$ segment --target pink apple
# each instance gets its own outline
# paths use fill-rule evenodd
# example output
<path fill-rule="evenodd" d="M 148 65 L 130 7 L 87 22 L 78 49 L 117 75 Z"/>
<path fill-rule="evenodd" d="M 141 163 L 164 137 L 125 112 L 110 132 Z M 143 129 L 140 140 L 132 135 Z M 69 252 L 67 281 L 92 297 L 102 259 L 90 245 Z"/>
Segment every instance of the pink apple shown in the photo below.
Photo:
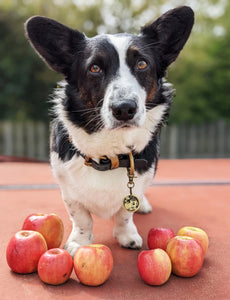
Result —
<path fill-rule="evenodd" d="M 71 256 L 66 250 L 58 248 L 54 248 L 45 252 L 40 258 L 38 265 L 38 274 L 41 280 L 46 283 L 53 285 L 57 285 L 65 283 L 69 278 L 72 272 L 73 266 L 73 260 Z"/>
<path fill-rule="evenodd" d="M 30 231 L 24 230 L 18 232 L 11 238 L 9 242 L 6 250 L 6 254 L 7 262 L 12 271 L 23 274 L 30 273 L 37 271 L 38 262 L 41 256 L 47 249 L 47 245 L 45 240 L 43 236 L 39 233 L 35 231 Z"/>
<path fill-rule="evenodd" d="M 191 237 L 183 236 L 176 236 L 169 241 L 168 245 L 166 250 L 171 260 L 172 264 L 172 272 L 178 276 L 187 277 L 191 277 L 198 273 L 203 265 L 204 257 L 204 252 L 202 247 L 200 243 L 195 239 Z"/>
<path fill-rule="evenodd" d="M 49 249 L 54 248 L 58 248 L 60 245 L 62 241 L 64 232 L 64 228 L 62 220 L 55 214 L 54 213 L 50 214 L 45 214 L 35 213 L 30 215 L 26 218 L 22 227 L 22 230 L 31 230 L 40 232 L 44 237 L 46 241 L 48 248 Z"/>
<path fill-rule="evenodd" d="M 90 286 L 97 286 L 103 284 L 109 277 L 113 267 L 113 258 L 111 250 L 107 246 L 100 244 L 90 244 L 92 245 L 81 246 L 76 252 L 74 256 L 74 269 L 77 276 L 81 283 Z"/>
<path fill-rule="evenodd" d="M 152 285 L 160 285 L 164 284 L 169 278 L 171 273 L 172 266 L 171 268 L 171 262 L 169 257 L 167 253 L 163 250 L 158 248 L 159 249 L 154 249 L 142 251 L 139 255 L 137 264 L 139 273 L 141 277 L 147 284 Z"/>
<path fill-rule="evenodd" d="M 208 236 L 206 232 L 203 230 L 199 228 L 195 227 L 189 227 L 187 226 L 180 229 L 177 234 L 179 236 L 189 236 L 194 238 L 199 241 L 204 251 L 204 255 L 206 253 L 208 248 L 209 242 Z"/>
<path fill-rule="evenodd" d="M 170 239 L 174 237 L 175 235 L 172 229 L 168 228 L 151 228 L 148 234 L 147 240 L 149 249 L 162 248 L 160 249 L 166 250 L 167 245 Z"/>

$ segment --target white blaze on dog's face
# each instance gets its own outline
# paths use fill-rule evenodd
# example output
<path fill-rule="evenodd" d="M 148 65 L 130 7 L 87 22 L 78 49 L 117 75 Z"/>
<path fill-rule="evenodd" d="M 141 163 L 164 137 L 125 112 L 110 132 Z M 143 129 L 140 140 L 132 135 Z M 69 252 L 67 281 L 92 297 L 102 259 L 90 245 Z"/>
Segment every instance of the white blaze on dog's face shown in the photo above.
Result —
<path fill-rule="evenodd" d="M 147 94 L 143 86 L 141 86 L 137 79 L 131 72 L 131 70 L 127 63 L 127 55 L 131 42 L 131 37 L 127 35 L 123 36 L 122 35 L 114 36 L 110 35 L 109 39 L 117 51 L 119 58 L 119 68 L 115 77 L 108 85 L 105 92 L 104 99 L 101 111 L 101 117 L 106 129 L 113 129 L 119 127 L 135 126 L 139 127 L 143 125 L 146 117 L 146 109 L 145 109 Z M 147 62 L 143 59 L 135 62 L 145 64 L 147 69 Z"/>

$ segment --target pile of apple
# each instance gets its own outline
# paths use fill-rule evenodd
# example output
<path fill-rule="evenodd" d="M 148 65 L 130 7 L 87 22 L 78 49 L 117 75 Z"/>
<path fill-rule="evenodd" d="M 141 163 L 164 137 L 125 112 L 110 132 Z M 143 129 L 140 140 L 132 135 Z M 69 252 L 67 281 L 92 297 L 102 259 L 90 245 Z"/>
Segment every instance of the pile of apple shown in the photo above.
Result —
<path fill-rule="evenodd" d="M 9 241 L 6 251 L 6 256 L 7 262 L 12 271 L 21 274 L 29 274 L 37 271 L 40 278 L 43 282 L 54 285 L 63 284 L 68 280 L 74 268 L 76 274 L 79 280 L 84 284 L 92 286 L 100 285 L 108 279 L 113 267 L 113 257 L 110 249 L 104 245 L 98 244 L 94 244 L 81 247 L 77 250 L 73 260 L 69 253 L 65 250 L 60 248 L 64 233 L 64 228 L 62 220 L 55 214 L 31 214 L 24 221 L 21 231 L 17 232 Z"/>
<path fill-rule="evenodd" d="M 138 257 L 138 270 L 141 277 L 148 285 L 161 285 L 168 281 L 172 271 L 176 275 L 183 277 L 191 277 L 197 274 L 200 270 L 203 264 L 205 254 L 208 248 L 209 241 L 207 233 L 200 228 L 187 226 L 182 228 L 175 234 L 171 228 L 153 228 L 149 231 L 147 239 L 149 249 L 141 252 Z"/>
<path fill-rule="evenodd" d="M 66 250 L 59 248 L 63 239 L 64 229 L 62 220 L 55 214 L 32 214 L 25 219 L 22 229 L 13 236 L 9 242 L 6 251 L 7 262 L 12 271 L 22 274 L 27 274 L 37 271 L 40 278 L 43 282 L 54 285 L 58 285 L 67 281 L 74 270 L 80 282 L 86 285 L 93 286 L 97 286 L 103 284 L 110 276 L 113 266 L 113 258 L 111 250 L 107 246 L 100 244 L 93 244 L 80 247 L 76 252 L 73 259 Z M 148 244 L 149 250 L 141 251 L 138 257 L 137 265 L 140 276 L 148 285 L 162 285 L 169 279 L 171 272 L 179 276 L 186 277 L 191 277 L 198 273 L 203 264 L 205 254 L 209 243 L 207 234 L 201 229 L 194 227 L 183 227 L 178 232 L 176 236 L 171 228 L 151 228 L 148 234 Z"/>

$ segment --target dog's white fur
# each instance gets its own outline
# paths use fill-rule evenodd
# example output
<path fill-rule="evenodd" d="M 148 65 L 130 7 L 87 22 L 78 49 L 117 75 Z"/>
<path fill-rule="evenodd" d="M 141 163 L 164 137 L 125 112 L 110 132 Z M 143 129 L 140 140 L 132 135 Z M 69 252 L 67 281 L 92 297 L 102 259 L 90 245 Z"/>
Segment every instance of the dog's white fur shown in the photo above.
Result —
<path fill-rule="evenodd" d="M 103 103 L 101 116 L 105 126 L 105 128 L 112 129 L 116 120 L 112 116 L 112 112 L 110 108 L 111 102 L 114 103 L 120 100 L 115 98 L 115 89 L 118 88 L 121 93 L 124 99 L 136 99 L 137 103 L 137 111 L 135 115 L 135 125 L 139 127 L 144 123 L 146 116 L 145 107 L 146 99 L 147 95 L 145 89 L 140 85 L 135 77 L 131 73 L 126 61 L 127 50 L 130 46 L 131 38 L 126 36 L 118 36 L 108 35 L 109 39 L 114 46 L 117 51 L 119 55 L 119 61 L 120 65 L 119 74 L 108 86 L 104 99 Z"/>

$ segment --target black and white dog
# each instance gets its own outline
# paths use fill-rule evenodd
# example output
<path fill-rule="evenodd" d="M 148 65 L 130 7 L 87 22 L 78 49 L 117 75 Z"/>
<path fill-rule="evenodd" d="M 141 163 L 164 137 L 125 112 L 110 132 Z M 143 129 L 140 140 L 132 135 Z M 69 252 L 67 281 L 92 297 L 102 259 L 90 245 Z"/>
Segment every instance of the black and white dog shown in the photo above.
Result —
<path fill-rule="evenodd" d="M 73 229 L 64 248 L 73 256 L 77 248 L 82 245 L 93 243 L 92 224 L 91 213 L 104 218 L 114 217 L 114 234 L 121 246 L 136 249 L 141 248 L 142 240 L 133 222 L 133 213 L 125 210 L 122 205 L 122 200 L 129 192 L 127 185 L 128 180 L 126 168 L 130 167 L 130 152 L 134 158 L 135 174 L 133 192 L 141 201 L 139 213 L 147 213 L 151 212 L 151 207 L 144 195 L 146 188 L 151 185 L 155 173 L 159 151 L 159 131 L 169 113 L 173 91 L 172 86 L 165 81 L 166 69 L 177 57 L 189 37 L 194 21 L 193 11 L 188 7 L 184 6 L 169 11 L 163 15 L 150 25 L 144 27 L 139 35 L 125 34 L 101 35 L 90 38 L 55 21 L 44 17 L 36 16 L 29 19 L 26 24 L 26 30 L 27 36 L 34 48 L 53 70 L 62 73 L 65 77 L 65 81 L 61 82 L 54 95 L 56 117 L 52 124 L 51 141 L 51 163 L 53 172 L 60 186 L 62 196 L 73 224 Z"/>

